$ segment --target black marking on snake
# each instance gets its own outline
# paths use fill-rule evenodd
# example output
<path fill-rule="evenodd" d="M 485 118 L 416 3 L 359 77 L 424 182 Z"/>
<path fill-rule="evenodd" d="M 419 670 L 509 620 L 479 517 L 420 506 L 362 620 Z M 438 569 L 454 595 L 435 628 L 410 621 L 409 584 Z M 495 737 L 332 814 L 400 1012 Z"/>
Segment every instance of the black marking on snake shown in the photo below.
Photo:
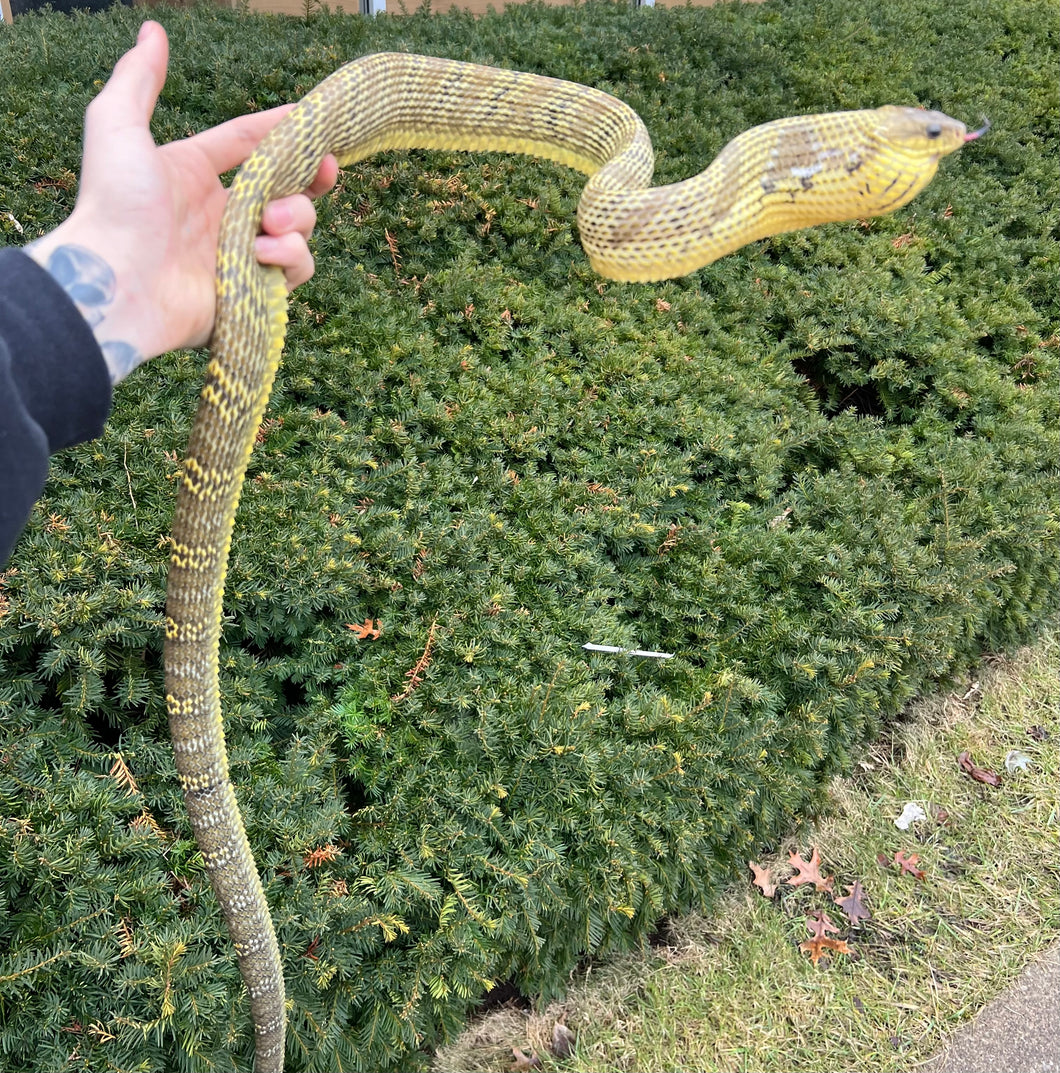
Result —
<path fill-rule="evenodd" d="M 886 205 L 879 210 L 882 213 L 889 211 L 891 207 L 900 205 L 907 196 L 912 188 L 916 185 L 917 181 L 914 176 L 902 191 L 892 200 L 886 203 Z M 885 188 L 888 190 L 897 182 L 897 178 Z"/>

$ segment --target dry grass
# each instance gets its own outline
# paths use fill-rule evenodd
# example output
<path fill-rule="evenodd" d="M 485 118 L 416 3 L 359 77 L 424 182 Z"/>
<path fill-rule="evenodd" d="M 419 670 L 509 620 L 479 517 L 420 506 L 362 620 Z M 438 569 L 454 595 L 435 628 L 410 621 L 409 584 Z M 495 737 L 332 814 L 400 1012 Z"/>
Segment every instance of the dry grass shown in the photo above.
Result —
<path fill-rule="evenodd" d="M 1054 633 L 1012 660 L 990 659 L 961 688 L 916 704 L 906 720 L 870 750 L 858 775 L 834 785 L 830 816 L 786 846 L 809 855 L 811 844 L 820 848 L 822 871 L 836 876 L 836 892 L 860 878 L 873 918 L 851 927 L 827 894 L 784 885 L 771 902 L 749 886 L 731 891 L 712 918 L 693 916 L 669 923 L 664 943 L 644 954 L 593 965 L 573 983 L 565 1002 L 534 1013 L 502 1008 L 479 1020 L 436 1058 L 438 1073 L 511 1070 L 514 1047 L 539 1055 L 543 1068 L 572 1071 L 783 1071 L 820 1068 L 824 1054 L 831 1070 L 905 1071 L 928 1058 L 948 1032 L 975 1013 L 1060 934 L 1058 877 L 1060 641 Z M 814 966 L 798 944 L 809 937 L 806 914 L 824 908 L 854 951 Z M 578 1035 L 577 1054 L 562 1061 L 548 1053 L 552 1025 L 563 1012 Z M 880 865 L 876 855 L 896 852 L 916 853 L 926 878 L 921 882 Z M 978 764 L 1002 774 L 1001 788 L 986 787 L 960 771 L 956 757 L 967 749 Z M 910 800 L 929 816 L 904 833 L 893 822 Z M 1014 748 L 1030 757 L 1029 770 L 1006 773 L 1005 757 Z M 780 878 L 789 875 L 786 852 L 768 862 Z"/>

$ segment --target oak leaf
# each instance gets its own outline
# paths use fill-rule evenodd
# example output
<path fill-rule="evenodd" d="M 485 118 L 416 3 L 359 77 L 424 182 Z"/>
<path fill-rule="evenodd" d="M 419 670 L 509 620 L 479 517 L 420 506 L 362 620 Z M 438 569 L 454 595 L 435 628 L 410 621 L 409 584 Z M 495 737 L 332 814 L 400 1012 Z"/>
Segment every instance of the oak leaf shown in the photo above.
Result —
<path fill-rule="evenodd" d="M 847 895 L 842 898 L 833 898 L 834 902 L 841 908 L 851 922 L 856 923 L 863 919 L 871 919 L 871 914 L 864 904 L 863 898 L 864 892 L 860 882 L 856 879 L 853 885 L 847 886 Z"/>
<path fill-rule="evenodd" d="M 370 618 L 366 618 L 363 624 L 346 624 L 347 628 L 354 632 L 360 639 L 368 639 L 373 640 L 378 638 L 382 631 L 382 624 L 380 620 Z"/>
<path fill-rule="evenodd" d="M 756 862 L 749 862 L 749 866 L 754 876 L 752 884 L 759 887 L 763 895 L 767 898 L 773 898 L 777 890 L 777 886 L 771 875 L 768 867 L 758 865 Z"/>
<path fill-rule="evenodd" d="M 900 875 L 908 874 L 912 876 L 917 880 L 922 882 L 925 878 L 925 872 L 917 867 L 919 860 L 919 855 L 915 853 L 906 856 L 900 850 L 895 852 L 894 857 L 894 863 L 898 864 L 900 868 Z"/>
<path fill-rule="evenodd" d="M 825 878 L 821 876 L 819 868 L 821 862 L 817 847 L 813 847 L 810 861 L 805 861 L 798 852 L 789 852 L 789 861 L 798 873 L 787 880 L 788 885 L 797 886 L 812 882 L 818 892 L 825 891 L 830 892 L 834 883 L 834 876 Z"/>
<path fill-rule="evenodd" d="M 807 926 L 814 938 L 820 939 L 827 937 L 827 933 L 830 932 L 837 934 L 839 930 L 824 911 L 817 909 L 810 915 L 806 917 Z"/>
<path fill-rule="evenodd" d="M 845 941 L 821 937 L 808 940 L 800 944 L 799 949 L 809 954 L 815 966 L 823 956 L 827 956 L 832 953 L 852 954 L 852 950 Z"/>

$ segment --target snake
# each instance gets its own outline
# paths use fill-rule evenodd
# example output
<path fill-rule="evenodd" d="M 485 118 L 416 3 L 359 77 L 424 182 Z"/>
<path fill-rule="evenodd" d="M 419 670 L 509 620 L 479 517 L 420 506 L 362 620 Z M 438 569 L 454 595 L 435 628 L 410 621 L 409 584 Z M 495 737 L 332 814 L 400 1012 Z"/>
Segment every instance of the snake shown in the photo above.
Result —
<path fill-rule="evenodd" d="M 576 210 L 577 231 L 594 271 L 615 281 L 648 282 L 684 276 L 755 240 L 814 225 L 886 214 L 910 202 L 935 176 L 940 159 L 981 134 L 937 111 L 898 106 L 778 119 L 739 134 L 700 175 L 652 188 L 653 152 L 647 129 L 635 111 L 604 91 L 560 79 L 447 59 L 383 52 L 348 62 L 303 97 L 247 158 L 230 187 L 221 226 L 216 269 L 216 317 L 198 409 L 183 460 L 170 539 L 164 641 L 165 697 L 175 761 L 193 831 L 229 933 L 249 999 L 256 1073 L 282 1072 L 285 1053 L 286 1003 L 282 961 L 270 911 L 231 782 L 224 735 L 218 663 L 227 563 L 244 476 L 281 357 L 286 328 L 287 290 L 282 270 L 258 265 L 253 248 L 266 202 L 306 189 L 329 152 L 343 168 L 386 149 L 440 149 L 528 154 L 579 170 L 588 177 Z"/>

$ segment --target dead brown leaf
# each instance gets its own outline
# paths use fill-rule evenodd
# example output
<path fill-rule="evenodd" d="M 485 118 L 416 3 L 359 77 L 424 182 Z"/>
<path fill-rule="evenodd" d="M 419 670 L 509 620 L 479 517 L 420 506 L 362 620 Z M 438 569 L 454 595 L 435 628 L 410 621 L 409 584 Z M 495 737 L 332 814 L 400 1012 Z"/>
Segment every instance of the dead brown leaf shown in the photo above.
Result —
<path fill-rule="evenodd" d="M 809 954 L 814 964 L 818 964 L 821 958 L 833 953 L 852 954 L 852 950 L 845 941 L 822 937 L 808 940 L 800 944 L 799 949 Z"/>
<path fill-rule="evenodd" d="M 996 788 L 1001 786 L 1001 779 L 996 773 L 988 769 L 979 768 L 973 761 L 969 752 L 965 751 L 958 756 L 958 763 L 961 769 L 974 780 Z"/>
<path fill-rule="evenodd" d="M 828 931 L 837 934 L 839 930 L 823 910 L 817 909 L 810 915 L 806 917 L 807 926 L 814 938 L 826 938 Z"/>
<path fill-rule="evenodd" d="M 531 1055 L 528 1055 L 518 1048 L 514 1047 L 512 1049 L 514 1060 L 513 1064 L 509 1067 L 510 1073 L 526 1073 L 530 1070 L 542 1069 L 542 1063 L 536 1052 L 531 1051 Z"/>
<path fill-rule="evenodd" d="M 754 862 L 749 862 L 749 866 L 754 876 L 752 883 L 760 888 L 763 895 L 767 898 L 773 898 L 777 889 L 777 885 L 773 879 L 768 867 L 761 866 Z"/>
<path fill-rule="evenodd" d="M 864 892 L 859 880 L 855 880 L 854 884 L 846 887 L 848 894 L 842 898 L 833 898 L 834 902 L 841 908 L 851 922 L 856 923 L 863 919 L 871 919 L 871 914 L 865 905 L 863 900 Z"/>
<path fill-rule="evenodd" d="M 925 872 L 917 867 L 919 860 L 919 855 L 915 853 L 905 856 L 901 850 L 895 852 L 894 857 L 894 863 L 898 864 L 900 868 L 900 875 L 908 874 L 919 881 L 924 881 L 925 877 Z"/>
<path fill-rule="evenodd" d="M 813 883 L 816 890 L 830 892 L 834 883 L 834 876 L 822 877 L 819 868 L 821 861 L 817 847 L 813 847 L 810 861 L 805 861 L 798 852 L 789 852 L 789 861 L 798 873 L 787 880 L 788 885 L 798 886 L 808 883 Z"/>
<path fill-rule="evenodd" d="M 575 1038 L 574 1032 L 561 1020 L 557 1020 L 552 1029 L 551 1048 L 553 1054 L 560 1058 L 567 1058 L 573 1053 Z"/>

